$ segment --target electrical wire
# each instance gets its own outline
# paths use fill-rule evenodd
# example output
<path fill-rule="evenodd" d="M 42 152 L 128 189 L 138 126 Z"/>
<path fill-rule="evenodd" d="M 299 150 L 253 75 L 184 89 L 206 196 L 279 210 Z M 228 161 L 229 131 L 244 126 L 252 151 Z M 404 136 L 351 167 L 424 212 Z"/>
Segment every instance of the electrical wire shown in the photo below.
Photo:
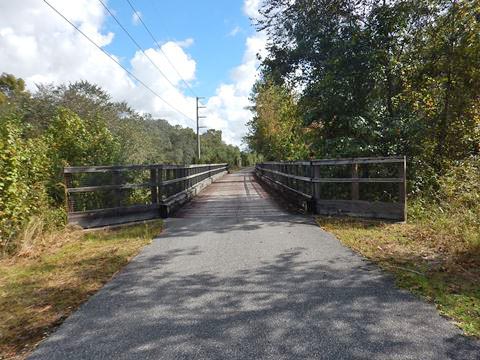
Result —
<path fill-rule="evenodd" d="M 155 43 L 166 59 L 175 71 L 182 81 L 184 83 L 194 96 L 198 96 L 192 88 L 188 83 L 182 76 L 173 63 L 169 58 L 166 53 L 165 53 L 153 34 L 145 23 L 141 17 L 139 13 L 135 8 L 130 0 L 126 0 L 130 7 L 141 23 L 147 32 Z"/>
<path fill-rule="evenodd" d="M 100 46 L 96 43 L 77 26 L 67 18 L 58 10 L 46 0 L 43 0 L 47 5 L 68 23 L 92 44 L 101 51 L 119 66 L 129 75 L 149 91 L 155 96 L 172 109 L 194 123 L 195 125 L 195 121 L 190 117 L 178 109 L 160 96 L 157 92 L 152 89 L 147 85 L 140 79 L 130 71 L 122 65 L 119 61 Z"/>
<path fill-rule="evenodd" d="M 172 86 L 176 89 L 176 87 L 165 74 L 155 63 L 151 58 L 144 50 L 141 46 L 121 23 L 118 19 L 113 13 L 105 4 L 102 0 L 98 0 L 99 2 L 115 21 L 126 34 L 135 45 L 143 54 L 157 70 L 170 84 Z"/>

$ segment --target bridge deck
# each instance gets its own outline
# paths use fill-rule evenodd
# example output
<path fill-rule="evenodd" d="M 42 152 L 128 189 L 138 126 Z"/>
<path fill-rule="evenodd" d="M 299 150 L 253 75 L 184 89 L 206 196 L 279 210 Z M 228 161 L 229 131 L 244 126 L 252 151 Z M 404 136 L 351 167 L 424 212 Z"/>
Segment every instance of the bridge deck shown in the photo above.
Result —
<path fill-rule="evenodd" d="M 167 220 L 165 233 L 147 247 L 118 275 L 74 314 L 32 354 L 34 359 L 309 359 L 478 359 L 480 344 L 464 337 L 451 323 L 440 317 L 434 307 L 395 287 L 392 278 L 341 245 L 334 237 L 320 229 L 309 217 L 290 215 L 279 207 L 245 171 L 225 177 L 213 185 L 174 218 Z"/>
<path fill-rule="evenodd" d="M 247 169 L 231 174 L 225 176 L 211 185 L 178 212 L 175 217 L 185 218 L 206 217 L 227 217 L 252 218 L 289 215 L 260 185 L 255 179 L 251 170 Z"/>

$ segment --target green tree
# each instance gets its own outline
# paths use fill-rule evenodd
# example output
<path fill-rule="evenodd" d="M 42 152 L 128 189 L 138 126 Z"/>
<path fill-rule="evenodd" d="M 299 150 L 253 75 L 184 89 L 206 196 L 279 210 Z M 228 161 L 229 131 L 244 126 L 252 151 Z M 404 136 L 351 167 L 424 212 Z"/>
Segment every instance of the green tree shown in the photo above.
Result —
<path fill-rule="evenodd" d="M 5 103 L 9 101 L 14 101 L 21 97 L 29 97 L 29 93 L 26 91 L 24 79 L 18 78 L 11 74 L 3 73 L 0 77 L 0 105 Z"/>
<path fill-rule="evenodd" d="M 26 130 L 21 120 L 21 116 L 10 108 L 0 111 L 0 251 L 5 252 L 11 251 L 15 246 L 13 240 L 31 216 L 39 213 L 48 206 L 48 200 L 45 188 L 45 184 L 48 179 L 49 160 L 47 154 L 48 146 L 44 138 L 25 139 L 24 134 Z"/>
<path fill-rule="evenodd" d="M 306 158 L 309 156 L 309 145 L 307 142 L 307 136 L 308 130 L 304 128 L 302 120 L 299 113 L 297 104 L 291 93 L 283 86 L 274 84 L 272 81 L 268 80 L 260 80 L 256 85 L 252 94 L 252 100 L 254 104 L 252 110 L 254 115 L 252 119 L 248 124 L 249 128 L 249 132 L 245 138 L 249 148 L 264 155 L 267 160 L 292 160 Z"/>
<path fill-rule="evenodd" d="M 268 34 L 268 55 L 262 62 L 263 75 L 276 85 L 295 89 L 299 114 L 309 131 L 310 137 L 296 139 L 304 142 L 315 157 L 404 154 L 408 156 L 410 176 L 418 184 L 427 184 L 424 178 L 434 179 L 434 174 L 442 174 L 452 162 L 479 152 L 480 136 L 479 116 L 480 22 L 480 3 L 473 1 L 443 0 L 300 0 L 293 2 L 286 0 L 265 0 L 260 11 L 262 15 L 256 26 Z M 272 158 L 280 157 L 268 143 L 251 143 L 255 149 Z M 261 125 L 257 116 L 249 123 L 254 135 Z M 256 107 L 263 99 L 256 97 Z M 266 103 L 275 104 L 273 98 Z M 288 154 L 281 154 L 285 160 Z"/>

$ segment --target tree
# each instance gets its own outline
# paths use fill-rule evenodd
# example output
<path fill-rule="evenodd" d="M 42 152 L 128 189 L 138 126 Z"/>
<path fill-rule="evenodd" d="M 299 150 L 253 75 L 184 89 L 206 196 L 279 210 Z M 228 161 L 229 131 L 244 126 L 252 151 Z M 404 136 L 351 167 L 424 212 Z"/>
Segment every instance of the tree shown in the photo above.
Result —
<path fill-rule="evenodd" d="M 26 91 L 24 79 L 18 78 L 11 74 L 3 73 L 0 77 L 0 105 L 10 100 L 14 100 L 23 96 L 29 97 L 29 93 Z"/>
<path fill-rule="evenodd" d="M 254 117 L 248 124 L 250 131 L 245 140 L 250 148 L 264 155 L 267 160 L 291 160 L 305 158 L 309 156 L 309 146 L 307 142 L 306 129 L 304 129 L 302 120 L 299 115 L 298 108 L 292 94 L 283 86 L 274 84 L 270 79 L 259 80 L 256 85 L 252 94 L 252 101 L 255 105 L 252 108 Z"/>
<path fill-rule="evenodd" d="M 408 155 L 410 176 L 416 181 L 427 174 L 442 174 L 452 162 L 479 152 L 480 145 L 480 78 L 480 3 L 472 1 L 448 0 L 302 0 L 265 0 L 260 11 L 262 15 L 256 26 L 268 34 L 268 55 L 262 62 L 262 75 L 274 85 L 294 90 L 298 114 L 308 130 L 309 137 L 299 137 L 295 140 L 303 143 L 315 157 Z M 278 143 L 270 133 L 278 120 L 279 114 L 275 114 L 263 125 L 256 111 L 250 124 L 253 149 L 260 151 L 268 158 L 289 159 L 289 154 L 270 147 Z M 266 99 L 257 96 L 253 99 L 255 111 Z M 271 127 L 260 138 L 254 139 L 265 124 Z M 275 104 L 273 97 L 266 103 Z"/>

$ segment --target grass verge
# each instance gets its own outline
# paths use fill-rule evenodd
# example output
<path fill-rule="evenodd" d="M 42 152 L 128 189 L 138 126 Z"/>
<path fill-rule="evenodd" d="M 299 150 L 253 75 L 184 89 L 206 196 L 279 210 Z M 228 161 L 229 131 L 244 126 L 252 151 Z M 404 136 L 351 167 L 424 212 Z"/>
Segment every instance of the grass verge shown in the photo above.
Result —
<path fill-rule="evenodd" d="M 405 288 L 435 304 L 441 314 L 453 320 L 467 335 L 480 337 L 480 249 L 475 246 L 469 246 L 467 242 L 455 236 L 453 231 L 440 232 L 424 224 L 397 224 L 355 219 L 323 217 L 318 217 L 317 222 L 325 230 L 334 234 L 342 243 L 378 264 L 382 268 L 393 273 L 399 286 Z"/>
<path fill-rule="evenodd" d="M 82 303 L 93 294 L 136 255 L 142 247 L 151 242 L 153 238 L 161 232 L 163 222 L 159 221 L 114 229 L 83 233 L 79 230 L 64 230 L 62 234 L 64 241 L 60 246 L 45 249 L 35 255 L 21 256 L 0 260 L 0 359 L 23 359 L 45 337 Z"/>

